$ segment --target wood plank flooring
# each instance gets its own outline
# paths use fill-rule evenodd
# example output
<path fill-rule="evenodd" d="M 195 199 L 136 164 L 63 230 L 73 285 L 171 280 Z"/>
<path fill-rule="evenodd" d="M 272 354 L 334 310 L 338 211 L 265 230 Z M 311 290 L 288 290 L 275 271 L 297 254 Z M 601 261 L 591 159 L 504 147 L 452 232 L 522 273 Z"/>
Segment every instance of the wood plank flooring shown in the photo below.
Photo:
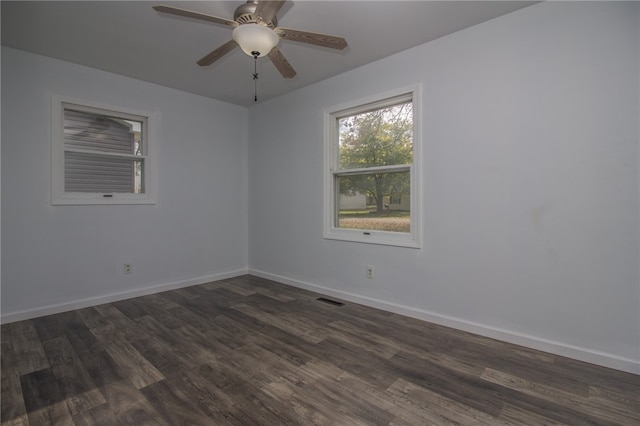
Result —
<path fill-rule="evenodd" d="M 321 295 L 251 276 L 244 276 L 1 326 L 1 425 L 439 425 L 640 425 L 640 376 L 575 361 L 347 302 L 341 307 L 315 300 Z"/>

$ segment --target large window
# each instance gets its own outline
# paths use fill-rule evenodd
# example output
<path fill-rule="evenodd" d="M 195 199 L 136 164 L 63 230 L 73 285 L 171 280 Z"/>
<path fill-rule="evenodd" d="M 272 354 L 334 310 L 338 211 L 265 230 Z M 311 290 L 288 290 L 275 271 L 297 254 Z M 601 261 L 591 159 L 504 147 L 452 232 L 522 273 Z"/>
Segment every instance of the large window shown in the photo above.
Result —
<path fill-rule="evenodd" d="M 154 195 L 153 168 L 150 130 L 154 121 L 151 114 L 129 111 L 118 108 L 98 106 L 76 101 L 67 100 L 54 96 L 53 100 L 52 131 L 52 169 L 53 173 L 52 204 L 135 204 L 155 202 Z"/>
<path fill-rule="evenodd" d="M 419 146 L 417 102 L 418 90 L 405 93 L 393 94 L 343 107 L 334 108 L 325 114 L 326 125 L 325 210 L 325 238 L 413 247 L 419 247 L 419 178 Z"/>

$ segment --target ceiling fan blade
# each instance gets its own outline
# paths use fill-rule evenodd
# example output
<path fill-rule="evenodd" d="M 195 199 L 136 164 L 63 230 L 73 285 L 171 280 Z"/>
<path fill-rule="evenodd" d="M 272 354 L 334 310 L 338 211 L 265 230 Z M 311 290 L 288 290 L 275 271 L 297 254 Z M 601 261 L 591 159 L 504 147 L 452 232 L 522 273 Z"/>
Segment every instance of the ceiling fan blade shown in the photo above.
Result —
<path fill-rule="evenodd" d="M 233 40 L 231 40 L 226 43 L 211 52 L 196 62 L 198 65 L 203 66 L 211 65 L 211 64 L 219 59 L 223 56 L 231 51 L 239 45 Z"/>
<path fill-rule="evenodd" d="M 292 41 L 305 43 L 325 47 L 341 50 L 348 46 L 345 39 L 341 37 L 309 32 L 279 27 L 274 31 L 284 39 Z"/>
<path fill-rule="evenodd" d="M 271 22 L 279 10 L 286 1 L 280 0 L 278 1 L 259 1 L 255 11 L 255 15 L 259 16 L 267 23 Z"/>
<path fill-rule="evenodd" d="M 223 18 L 182 9 L 164 5 L 157 5 L 152 8 L 158 12 L 196 19 L 207 21 L 228 26 L 235 27 L 239 25 L 234 21 Z"/>
<path fill-rule="evenodd" d="M 290 64 L 282 54 L 277 47 L 274 47 L 268 55 L 269 58 L 284 78 L 292 78 L 296 76 L 296 72 Z"/>

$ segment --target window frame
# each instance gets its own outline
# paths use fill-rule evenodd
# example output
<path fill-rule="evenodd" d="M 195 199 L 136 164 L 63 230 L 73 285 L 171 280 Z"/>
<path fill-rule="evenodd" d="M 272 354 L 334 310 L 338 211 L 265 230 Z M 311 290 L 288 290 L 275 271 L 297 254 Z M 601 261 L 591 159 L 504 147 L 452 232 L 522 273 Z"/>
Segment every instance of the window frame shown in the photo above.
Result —
<path fill-rule="evenodd" d="M 421 150 L 422 146 L 421 129 L 421 85 L 416 85 L 411 87 L 395 90 L 325 109 L 323 113 L 324 117 L 324 223 L 323 235 L 324 239 L 415 248 L 421 248 L 422 205 L 421 201 L 422 161 Z M 413 156 L 411 165 L 401 165 L 383 166 L 377 170 L 384 168 L 394 172 L 409 168 L 410 184 L 410 233 L 385 231 L 339 228 L 335 226 L 337 215 L 337 204 L 340 196 L 339 191 L 336 187 L 336 176 L 343 176 L 349 174 L 362 174 L 369 169 L 353 169 L 339 170 L 339 134 L 337 122 L 341 118 L 382 108 L 402 102 L 404 98 L 413 103 Z"/>
<path fill-rule="evenodd" d="M 95 205 L 130 204 L 156 204 L 156 148 L 158 141 L 159 114 L 155 112 L 150 112 L 109 105 L 51 94 L 51 205 Z M 65 149 L 64 136 L 64 119 L 66 106 L 71 106 L 73 110 L 104 115 L 109 117 L 142 122 L 142 156 L 111 154 L 103 154 L 107 157 L 118 157 L 129 158 L 139 157 L 144 162 L 142 179 L 144 183 L 144 193 L 69 192 L 65 192 L 65 152 L 80 152 L 84 150 Z"/>

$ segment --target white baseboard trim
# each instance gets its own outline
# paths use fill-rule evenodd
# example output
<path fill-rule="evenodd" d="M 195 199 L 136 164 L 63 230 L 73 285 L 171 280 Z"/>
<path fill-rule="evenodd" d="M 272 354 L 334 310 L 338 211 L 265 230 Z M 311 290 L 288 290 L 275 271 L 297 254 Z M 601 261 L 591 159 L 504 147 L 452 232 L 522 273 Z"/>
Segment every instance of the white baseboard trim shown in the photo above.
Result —
<path fill-rule="evenodd" d="M 248 269 L 240 269 L 206 276 L 198 277 L 176 282 L 164 283 L 130 291 L 121 292 L 52 305 L 20 311 L 1 314 L 0 319 L 1 324 L 30 319 L 93 306 L 137 297 L 195 285 L 203 284 L 214 281 L 245 275 L 248 273 Z"/>
<path fill-rule="evenodd" d="M 392 303 L 330 288 L 250 268 L 248 273 L 263 278 L 330 296 L 410 317 L 445 326 L 487 337 L 506 342 L 610 368 L 640 375 L 640 361 L 622 357 L 612 354 L 567 344 L 551 340 L 498 328 L 491 327 L 457 318 Z"/>

